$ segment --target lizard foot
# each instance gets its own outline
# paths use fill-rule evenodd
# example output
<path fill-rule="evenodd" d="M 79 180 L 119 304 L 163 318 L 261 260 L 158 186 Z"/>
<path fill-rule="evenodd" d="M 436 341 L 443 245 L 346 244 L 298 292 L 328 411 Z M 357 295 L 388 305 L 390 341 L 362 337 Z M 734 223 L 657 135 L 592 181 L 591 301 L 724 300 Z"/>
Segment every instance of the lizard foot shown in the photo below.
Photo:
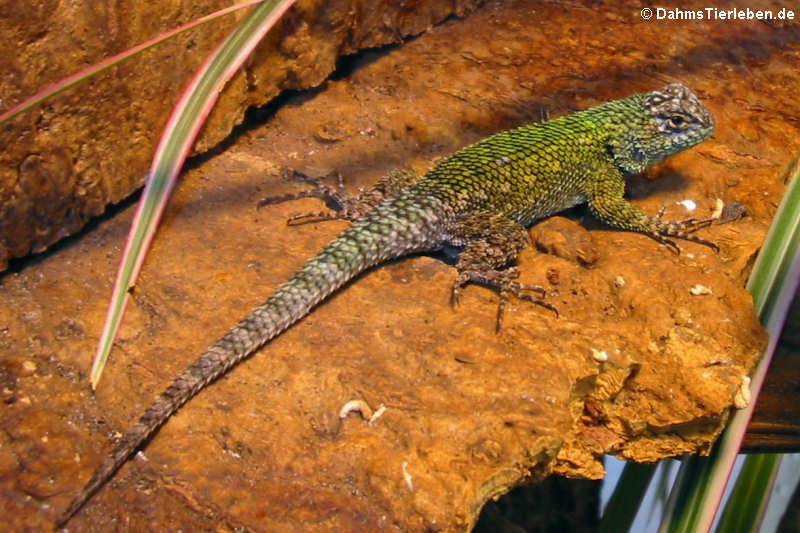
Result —
<path fill-rule="evenodd" d="M 661 227 L 648 235 L 677 255 L 680 255 L 682 250 L 679 245 L 667 237 L 673 237 L 707 246 L 716 252 L 720 251 L 718 245 L 711 241 L 697 237 L 690 232 L 679 230 L 669 227 L 680 222 L 670 222 Z"/>
<path fill-rule="evenodd" d="M 705 218 L 691 218 L 675 221 L 663 221 L 662 217 L 666 208 L 662 206 L 652 220 L 653 225 L 650 236 L 676 254 L 681 254 L 681 248 L 672 240 L 667 237 L 672 237 L 693 242 L 707 246 L 718 252 L 719 248 L 714 242 L 703 239 L 693 235 L 694 232 L 709 226 L 717 220 L 713 216 Z"/>
<path fill-rule="evenodd" d="M 675 253 L 680 253 L 680 248 L 667 237 L 673 237 L 701 244 L 709 247 L 718 253 L 719 247 L 714 243 L 691 234 L 696 231 L 714 224 L 723 224 L 738 220 L 746 214 L 746 208 L 740 203 L 735 201 L 723 206 L 719 199 L 717 209 L 711 216 L 704 218 L 690 218 L 678 221 L 662 221 L 664 207 L 661 208 L 654 218 L 654 238 Z"/>
<path fill-rule="evenodd" d="M 259 201 L 257 205 L 258 208 L 303 198 L 318 198 L 324 201 L 331 211 L 323 211 L 300 213 L 291 215 L 287 221 L 288 225 L 293 225 L 316 221 L 333 220 L 342 220 L 354 221 L 363 214 L 361 203 L 357 197 L 348 193 L 344 188 L 342 175 L 337 172 L 331 173 L 338 179 L 335 188 L 329 187 L 317 179 L 308 176 L 296 170 L 284 170 L 284 177 L 310 184 L 314 188 L 298 193 L 266 197 Z"/>
<path fill-rule="evenodd" d="M 527 301 L 550 310 L 558 317 L 559 316 L 557 308 L 542 299 L 546 293 L 545 289 L 537 285 L 525 284 L 515 281 L 520 275 L 516 266 L 503 270 L 460 271 L 453 284 L 451 296 L 451 303 L 454 307 L 458 302 L 461 288 L 468 282 L 478 283 L 499 290 L 499 300 L 496 321 L 496 331 L 500 331 L 509 293 L 521 300 Z M 542 297 L 536 297 L 524 291 L 539 293 Z"/>

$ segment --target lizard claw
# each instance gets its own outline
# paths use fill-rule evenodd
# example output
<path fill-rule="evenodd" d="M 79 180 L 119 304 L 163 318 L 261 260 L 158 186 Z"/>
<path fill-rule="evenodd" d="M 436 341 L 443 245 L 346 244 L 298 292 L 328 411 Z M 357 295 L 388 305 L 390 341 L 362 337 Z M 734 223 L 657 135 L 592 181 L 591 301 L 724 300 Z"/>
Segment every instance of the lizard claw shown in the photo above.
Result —
<path fill-rule="evenodd" d="M 700 219 L 696 218 L 689 218 L 677 221 L 662 221 L 662 216 L 664 212 L 663 206 L 652 219 L 654 223 L 649 229 L 647 233 L 661 244 L 677 255 L 680 255 L 681 249 L 675 242 L 667 237 L 672 237 L 693 242 L 710 247 L 717 253 L 720 248 L 713 242 L 697 237 L 693 233 L 714 223 L 717 218 L 713 217 L 704 218 Z"/>
<path fill-rule="evenodd" d="M 714 242 L 699 238 L 697 237 L 691 236 L 687 240 L 710 247 L 713 251 L 718 253 L 720 251 L 719 246 L 714 243 Z"/>
<path fill-rule="evenodd" d="M 463 283 L 459 282 L 458 277 L 452 288 L 450 302 L 453 308 L 457 307 L 459 301 L 460 289 Z"/>
<path fill-rule="evenodd" d="M 555 306 L 545 301 L 541 298 L 537 298 L 528 294 L 522 293 L 523 290 L 538 292 L 543 297 L 546 295 L 545 289 L 537 285 L 530 285 L 515 283 L 518 288 L 512 288 L 513 294 L 518 298 L 543 307 L 553 312 L 557 319 L 559 316 L 559 312 Z"/>
<path fill-rule="evenodd" d="M 676 255 L 680 255 L 682 250 L 674 241 L 665 237 L 658 235 L 656 238 L 657 241 L 668 249 L 668 250 Z"/>
<path fill-rule="evenodd" d="M 668 233 L 668 235 L 699 244 L 707 246 L 716 252 L 719 252 L 719 247 L 714 242 L 700 238 L 688 233 Z M 682 249 L 674 241 L 665 237 L 663 233 L 659 233 L 651 236 L 661 244 L 677 255 L 681 255 Z"/>
<path fill-rule="evenodd" d="M 510 269 L 506 271 L 493 271 L 490 276 L 485 273 L 469 272 L 460 272 L 454 282 L 451 294 L 451 304 L 454 308 L 458 304 L 461 287 L 471 281 L 492 287 L 499 291 L 499 299 L 496 320 L 496 332 L 500 331 L 502 324 L 509 293 L 520 299 L 543 307 L 553 312 L 558 319 L 559 315 L 556 307 L 546 302 L 541 298 L 529 294 L 523 291 L 535 292 L 544 297 L 546 293 L 545 289 L 539 285 L 523 284 L 512 280 L 518 276 L 517 269 Z"/>
<path fill-rule="evenodd" d="M 496 324 L 496 332 L 500 331 L 502 324 L 505 307 L 508 299 L 508 293 L 511 292 L 517 298 L 545 308 L 553 312 L 557 318 L 560 316 L 556 307 L 544 301 L 544 300 L 522 292 L 523 291 L 533 291 L 545 296 L 547 292 L 541 286 L 524 284 L 510 281 L 501 285 L 500 290 L 500 298 L 497 315 Z"/>

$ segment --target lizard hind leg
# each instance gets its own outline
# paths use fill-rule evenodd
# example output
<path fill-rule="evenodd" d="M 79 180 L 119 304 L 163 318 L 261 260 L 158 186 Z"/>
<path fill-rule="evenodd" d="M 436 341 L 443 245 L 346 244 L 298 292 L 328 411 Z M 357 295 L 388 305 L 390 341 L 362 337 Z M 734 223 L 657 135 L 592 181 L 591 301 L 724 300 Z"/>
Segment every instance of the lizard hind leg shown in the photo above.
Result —
<path fill-rule="evenodd" d="M 304 198 L 318 198 L 324 201 L 331 210 L 300 213 L 288 217 L 287 224 L 292 225 L 302 224 L 307 222 L 333 220 L 347 220 L 353 223 L 388 197 L 397 193 L 419 180 L 420 176 L 408 169 L 398 169 L 389 173 L 376 182 L 372 187 L 361 190 L 356 196 L 345 191 L 342 175 L 337 172 L 331 174 L 337 178 L 337 183 L 335 187 L 331 187 L 314 178 L 295 170 L 287 170 L 283 172 L 284 177 L 312 185 L 312 189 L 296 193 L 267 197 L 258 202 L 257 207 L 261 207 Z"/>
<path fill-rule="evenodd" d="M 456 263 L 457 275 L 452 288 L 451 303 L 457 305 L 461 287 L 470 282 L 485 285 L 496 289 L 499 293 L 499 299 L 496 322 L 496 331 L 500 330 L 509 294 L 551 310 L 558 316 L 556 308 L 539 297 L 532 296 L 529 292 L 534 292 L 544 297 L 545 291 L 541 286 L 518 283 L 519 272 L 517 268 L 509 265 L 515 261 L 520 251 L 531 244 L 525 227 L 500 215 L 474 215 L 461 220 L 451 228 L 451 241 L 457 245 L 465 245 Z"/>

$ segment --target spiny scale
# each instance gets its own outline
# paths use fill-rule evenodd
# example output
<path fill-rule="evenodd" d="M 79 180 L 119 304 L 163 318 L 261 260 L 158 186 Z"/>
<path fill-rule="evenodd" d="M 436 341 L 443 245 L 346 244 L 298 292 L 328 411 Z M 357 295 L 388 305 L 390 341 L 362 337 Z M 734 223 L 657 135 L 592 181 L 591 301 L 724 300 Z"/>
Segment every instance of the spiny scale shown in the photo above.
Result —
<path fill-rule="evenodd" d="M 530 244 L 525 225 L 578 203 L 587 202 L 594 214 L 613 227 L 644 233 L 677 250 L 669 236 L 714 245 L 689 234 L 709 221 L 665 222 L 647 215 L 623 199 L 625 173 L 637 172 L 709 137 L 714 129 L 713 117 L 686 85 L 672 84 L 656 91 L 636 95 L 554 120 L 499 133 L 452 154 L 419 179 L 408 172 L 392 173 L 357 199 L 339 197 L 326 188 L 314 195 L 347 203 L 338 216 L 355 220 L 353 226 L 338 236 L 259 306 L 189 366 L 151 405 L 137 423 L 125 433 L 112 452 L 58 520 L 62 526 L 173 413 L 201 389 L 303 317 L 332 292 L 370 266 L 414 252 L 435 250 L 447 245 L 463 246 L 453 289 L 454 301 L 463 284 L 476 281 L 496 287 L 501 295 L 496 327 L 500 327 L 504 305 L 509 293 L 554 310 L 549 304 L 523 291 L 542 289 L 516 283 L 517 271 L 513 264 L 520 250 Z"/>

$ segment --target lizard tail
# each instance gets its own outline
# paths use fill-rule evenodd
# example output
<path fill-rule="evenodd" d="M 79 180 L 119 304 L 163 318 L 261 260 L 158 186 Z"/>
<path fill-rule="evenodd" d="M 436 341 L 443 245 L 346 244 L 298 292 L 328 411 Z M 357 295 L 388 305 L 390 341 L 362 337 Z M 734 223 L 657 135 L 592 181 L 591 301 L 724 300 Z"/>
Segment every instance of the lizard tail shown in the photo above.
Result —
<path fill-rule="evenodd" d="M 283 284 L 261 305 L 229 331 L 177 377 L 167 389 L 152 403 L 134 426 L 126 433 L 55 524 L 61 528 L 86 502 L 128 459 L 148 439 L 184 404 L 208 384 L 225 373 L 233 366 L 256 351 L 267 342 L 307 315 L 314 306 L 358 274 L 373 265 L 415 251 L 431 248 L 425 229 L 420 224 L 433 221 L 418 218 L 413 222 L 395 210 L 386 212 L 386 207 L 379 206 L 373 216 L 367 216 L 335 239 Z"/>

